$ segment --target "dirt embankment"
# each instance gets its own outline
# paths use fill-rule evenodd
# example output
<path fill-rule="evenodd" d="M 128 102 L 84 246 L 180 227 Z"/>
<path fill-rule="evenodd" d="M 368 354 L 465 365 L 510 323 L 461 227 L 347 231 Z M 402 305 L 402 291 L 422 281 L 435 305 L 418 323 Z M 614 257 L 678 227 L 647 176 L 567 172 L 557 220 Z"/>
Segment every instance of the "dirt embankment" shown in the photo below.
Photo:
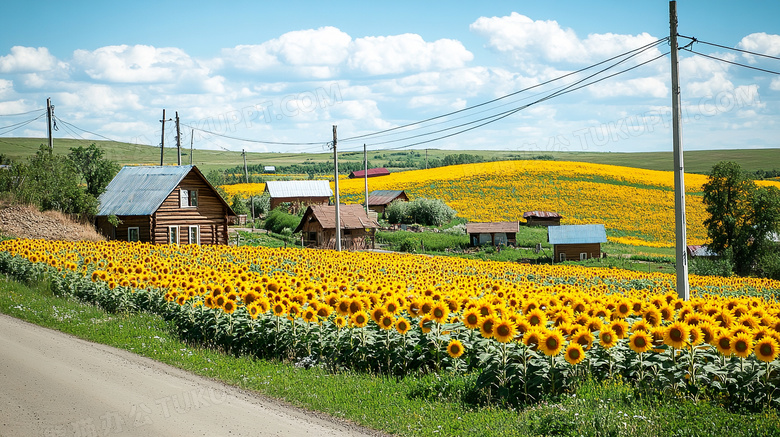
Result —
<path fill-rule="evenodd" d="M 91 224 L 84 224 L 72 220 L 66 215 L 56 211 L 39 212 L 35 207 L 27 205 L 14 205 L 0 204 L 0 235 L 19 238 L 77 241 L 75 240 L 100 241 L 104 239 Z"/>

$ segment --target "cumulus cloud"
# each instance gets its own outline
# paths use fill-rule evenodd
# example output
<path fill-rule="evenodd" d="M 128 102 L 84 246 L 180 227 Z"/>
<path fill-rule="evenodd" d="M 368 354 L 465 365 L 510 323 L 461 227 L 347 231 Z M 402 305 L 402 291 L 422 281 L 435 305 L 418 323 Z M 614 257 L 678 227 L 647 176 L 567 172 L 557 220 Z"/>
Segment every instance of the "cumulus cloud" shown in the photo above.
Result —
<path fill-rule="evenodd" d="M 352 53 L 349 60 L 350 68 L 373 75 L 396 74 L 411 71 L 423 71 L 431 69 L 449 69 L 461 67 L 473 59 L 473 55 L 458 41 L 450 39 L 442 39 L 432 42 L 427 42 L 418 34 L 403 34 L 401 35 L 369 37 L 356 39 L 351 48 Z"/>
<path fill-rule="evenodd" d="M 144 45 L 120 45 L 102 47 L 93 51 L 81 50 L 75 50 L 73 58 L 73 63 L 82 69 L 92 79 L 109 82 L 128 83 L 162 83 L 175 81 L 181 70 L 195 66 L 194 62 L 183 50 L 176 48 L 160 48 Z"/>
<path fill-rule="evenodd" d="M 660 98 L 666 97 L 669 92 L 666 82 L 656 77 L 630 79 L 625 81 L 608 83 L 604 82 L 596 84 L 587 88 L 593 96 L 601 98 L 610 97 L 621 97 L 636 96 Z"/>
<path fill-rule="evenodd" d="M 0 72 L 5 73 L 19 73 L 40 72 L 49 70 L 55 67 L 57 63 L 56 58 L 50 54 L 47 48 L 43 47 L 38 48 L 18 46 L 13 46 L 9 55 L 0 57 Z"/>
<path fill-rule="evenodd" d="M 613 56 L 648 44 L 658 39 L 648 34 L 628 35 L 608 33 L 604 34 L 591 34 L 585 39 L 580 39 L 572 29 L 561 27 L 556 20 L 534 20 L 526 16 L 513 12 L 510 16 L 498 17 L 481 17 L 470 25 L 470 29 L 488 40 L 488 47 L 500 53 L 506 54 L 519 65 L 525 65 L 530 68 L 541 62 L 567 63 L 587 63 Z M 661 54 L 656 49 L 652 49 L 647 56 Z"/>
<path fill-rule="evenodd" d="M 749 51 L 774 56 L 780 56 L 780 35 L 772 34 L 762 33 L 753 33 L 743 38 L 737 45 L 738 48 Z M 753 55 L 747 54 L 742 55 L 751 63 L 756 63 L 759 58 Z"/>
<path fill-rule="evenodd" d="M 5 99 L 13 93 L 13 81 L 4 79 L 0 79 L 0 97 L 1 99 Z"/>
<path fill-rule="evenodd" d="M 66 107 L 70 107 L 83 109 L 93 112 L 114 112 L 122 110 L 138 110 L 143 108 L 139 101 L 139 95 L 128 89 L 96 84 L 91 84 L 80 87 L 72 92 L 67 92 L 58 94 L 56 99 L 61 106 Z"/>
<path fill-rule="evenodd" d="M 771 89 L 775 91 L 780 91 L 780 78 L 776 78 L 771 81 L 770 88 Z"/>

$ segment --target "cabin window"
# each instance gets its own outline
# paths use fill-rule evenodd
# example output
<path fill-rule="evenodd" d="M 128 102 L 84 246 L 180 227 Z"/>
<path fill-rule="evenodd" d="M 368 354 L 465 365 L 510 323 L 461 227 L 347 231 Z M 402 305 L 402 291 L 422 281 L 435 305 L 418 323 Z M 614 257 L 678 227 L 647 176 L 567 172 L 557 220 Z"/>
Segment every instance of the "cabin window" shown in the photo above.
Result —
<path fill-rule="evenodd" d="M 171 244 L 179 244 L 179 230 L 177 226 L 169 226 L 169 238 L 168 243 Z"/>
<path fill-rule="evenodd" d="M 181 188 L 180 191 L 180 207 L 198 207 L 198 190 L 192 190 Z"/>
<path fill-rule="evenodd" d="M 200 239 L 199 226 L 195 225 L 191 225 L 190 227 L 189 225 L 189 244 L 200 244 Z"/>
<path fill-rule="evenodd" d="M 128 230 L 128 241 L 131 242 L 137 242 L 140 240 L 139 236 L 140 232 L 139 231 L 139 227 L 129 227 Z"/>
<path fill-rule="evenodd" d="M 588 256 L 587 258 L 587 253 L 580 253 L 580 260 L 582 261 L 587 260 Z"/>
<path fill-rule="evenodd" d="M 564 253 L 560 253 L 559 256 L 560 261 L 562 262 L 566 261 L 566 254 Z"/>

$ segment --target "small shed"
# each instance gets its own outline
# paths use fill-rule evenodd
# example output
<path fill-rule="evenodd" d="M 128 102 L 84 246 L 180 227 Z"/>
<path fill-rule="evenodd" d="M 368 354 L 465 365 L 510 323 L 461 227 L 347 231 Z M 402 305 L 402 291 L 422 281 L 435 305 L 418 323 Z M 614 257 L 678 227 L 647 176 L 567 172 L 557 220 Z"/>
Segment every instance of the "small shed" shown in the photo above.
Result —
<path fill-rule="evenodd" d="M 568 261 L 584 260 L 594 258 L 601 258 L 601 253 L 600 244 L 607 242 L 606 232 L 603 224 L 592 224 L 588 225 L 565 225 L 550 227 L 548 229 L 548 241 L 553 247 L 553 261 Z"/>
<path fill-rule="evenodd" d="M 335 249 L 336 232 L 335 205 L 311 205 L 307 209 L 294 232 L 302 232 L 304 247 Z M 372 247 L 374 234 L 379 225 L 376 221 L 367 215 L 362 205 L 357 204 L 339 205 L 342 248 L 350 250 L 358 250 Z"/>
<path fill-rule="evenodd" d="M 705 245 L 686 245 L 687 256 L 690 258 L 696 257 L 711 258 L 716 258 L 717 254 Z"/>
<path fill-rule="evenodd" d="M 390 174 L 389 170 L 385 168 L 372 168 L 367 170 L 354 171 L 350 173 L 349 178 L 359 178 L 385 176 Z"/>
<path fill-rule="evenodd" d="M 311 205 L 327 205 L 333 193 L 330 187 L 330 182 L 326 180 L 305 180 L 301 181 L 266 181 L 265 191 L 270 195 L 270 209 L 274 209 L 283 203 L 289 203 L 303 207 Z"/>
<path fill-rule="evenodd" d="M 370 193 L 368 197 L 368 205 L 369 209 L 379 214 L 383 214 L 388 205 L 394 201 L 399 200 L 404 201 L 408 201 L 409 199 L 406 193 L 402 190 L 375 190 Z"/>
<path fill-rule="evenodd" d="M 469 236 L 469 244 L 473 247 L 488 244 L 495 246 L 502 245 L 516 244 L 516 235 L 519 230 L 519 224 L 516 220 L 511 222 L 492 222 L 466 223 L 466 231 Z"/>
<path fill-rule="evenodd" d="M 529 212 L 524 212 L 523 217 L 526 221 L 526 226 L 560 226 L 561 219 L 564 218 L 559 213 L 548 211 L 527 211 Z"/>
<path fill-rule="evenodd" d="M 275 173 L 276 171 L 275 166 L 264 166 L 263 168 L 263 172 L 267 174 L 268 173 Z"/>
<path fill-rule="evenodd" d="M 228 244 L 228 221 L 235 213 L 194 165 L 181 166 L 127 166 L 122 168 L 99 198 L 99 205 L 95 223 L 98 231 L 110 239 L 146 242 L 158 244 Z M 108 218 L 114 216 L 119 221 L 115 227 Z"/>

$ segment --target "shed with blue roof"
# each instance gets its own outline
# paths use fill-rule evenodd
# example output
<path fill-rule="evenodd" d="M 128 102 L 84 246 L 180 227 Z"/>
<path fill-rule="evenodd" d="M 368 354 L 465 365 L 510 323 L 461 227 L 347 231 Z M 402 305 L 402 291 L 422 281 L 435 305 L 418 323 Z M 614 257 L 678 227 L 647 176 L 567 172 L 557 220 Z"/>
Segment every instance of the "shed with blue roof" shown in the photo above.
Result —
<path fill-rule="evenodd" d="M 100 197 L 96 222 L 97 229 L 109 239 L 148 242 L 159 244 L 228 244 L 228 218 L 235 215 L 231 208 L 194 165 L 181 166 L 127 166 L 122 168 Z"/>
<path fill-rule="evenodd" d="M 583 260 L 601 257 L 601 250 L 600 245 L 607 242 L 607 238 L 605 228 L 603 224 L 592 224 L 588 225 L 565 225 L 548 227 L 548 242 L 553 246 L 554 262 L 572 261 Z"/>

